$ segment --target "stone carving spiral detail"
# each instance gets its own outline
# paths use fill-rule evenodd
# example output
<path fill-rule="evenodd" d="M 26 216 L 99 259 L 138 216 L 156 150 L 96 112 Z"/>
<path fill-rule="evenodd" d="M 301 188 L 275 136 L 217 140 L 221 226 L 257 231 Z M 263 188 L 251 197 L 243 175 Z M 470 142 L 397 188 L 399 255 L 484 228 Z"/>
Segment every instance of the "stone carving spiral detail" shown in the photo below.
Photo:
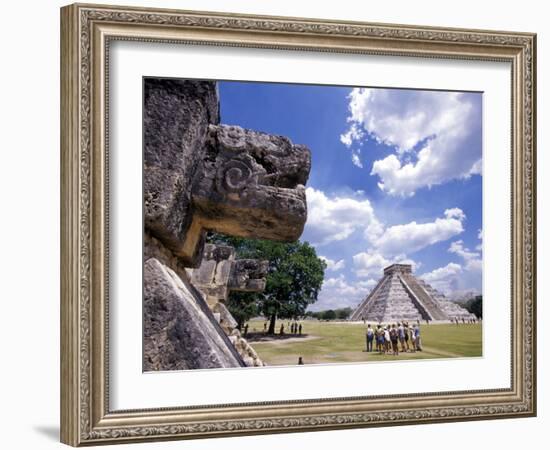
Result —
<path fill-rule="evenodd" d="M 254 183 L 254 173 L 252 167 L 243 160 L 232 159 L 227 162 L 219 169 L 217 179 L 217 187 L 219 192 L 224 193 L 240 193 L 250 184 Z"/>

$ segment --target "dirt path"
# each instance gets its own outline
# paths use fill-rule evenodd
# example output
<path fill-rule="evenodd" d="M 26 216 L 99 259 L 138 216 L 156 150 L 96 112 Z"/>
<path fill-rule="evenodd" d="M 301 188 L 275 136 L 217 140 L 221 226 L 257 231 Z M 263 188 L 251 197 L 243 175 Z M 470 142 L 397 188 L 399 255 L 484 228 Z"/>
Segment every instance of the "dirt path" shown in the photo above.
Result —
<path fill-rule="evenodd" d="M 259 340 L 252 340 L 248 342 L 253 346 L 260 344 L 266 344 L 279 346 L 288 343 L 293 343 L 309 341 L 322 338 L 320 336 L 308 335 L 307 336 L 290 338 L 271 338 L 273 339 L 268 338 Z"/>

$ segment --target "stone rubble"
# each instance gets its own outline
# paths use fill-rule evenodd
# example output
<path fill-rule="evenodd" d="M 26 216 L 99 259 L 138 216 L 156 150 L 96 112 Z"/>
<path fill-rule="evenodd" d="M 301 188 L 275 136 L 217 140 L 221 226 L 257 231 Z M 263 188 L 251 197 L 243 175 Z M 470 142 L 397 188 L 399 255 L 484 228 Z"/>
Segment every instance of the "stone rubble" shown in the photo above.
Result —
<path fill-rule="evenodd" d="M 238 324 L 226 307 L 226 302 L 231 291 L 262 292 L 265 288 L 266 278 L 268 267 L 268 261 L 263 261 L 252 259 L 236 259 L 235 249 L 231 246 L 206 244 L 204 249 L 203 260 L 199 268 L 189 270 L 192 284 L 201 292 L 210 308 L 214 312 L 214 316 L 241 356 L 247 366 L 261 366 L 265 365 L 256 353 L 236 328 Z"/>

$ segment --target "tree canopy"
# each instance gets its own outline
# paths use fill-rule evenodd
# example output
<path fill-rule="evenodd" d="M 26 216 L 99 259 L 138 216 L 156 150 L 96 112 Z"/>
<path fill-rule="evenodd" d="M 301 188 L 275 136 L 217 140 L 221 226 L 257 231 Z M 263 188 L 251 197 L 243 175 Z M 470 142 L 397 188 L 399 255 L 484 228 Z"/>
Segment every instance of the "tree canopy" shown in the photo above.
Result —
<path fill-rule="evenodd" d="M 467 301 L 464 306 L 469 312 L 474 314 L 478 319 L 482 318 L 483 307 L 482 302 L 483 304 L 483 300 L 481 295 L 479 295 Z"/>
<path fill-rule="evenodd" d="M 346 320 L 353 313 L 353 309 L 349 307 L 344 308 L 332 309 L 313 312 L 309 311 L 305 314 L 309 317 L 315 318 L 319 320 L 336 320 L 334 319 L 342 320 Z"/>
<path fill-rule="evenodd" d="M 213 243 L 231 245 L 236 249 L 237 257 L 268 260 L 269 265 L 265 292 L 259 293 L 252 293 L 232 292 L 229 298 L 228 308 L 240 325 L 254 315 L 261 314 L 270 319 L 269 333 L 274 333 L 276 319 L 293 319 L 304 315 L 308 306 L 316 301 L 323 282 L 326 263 L 318 257 L 314 248 L 307 242 L 296 241 L 289 243 L 285 243 L 263 240 L 239 238 L 216 234 L 210 234 L 208 240 Z"/>

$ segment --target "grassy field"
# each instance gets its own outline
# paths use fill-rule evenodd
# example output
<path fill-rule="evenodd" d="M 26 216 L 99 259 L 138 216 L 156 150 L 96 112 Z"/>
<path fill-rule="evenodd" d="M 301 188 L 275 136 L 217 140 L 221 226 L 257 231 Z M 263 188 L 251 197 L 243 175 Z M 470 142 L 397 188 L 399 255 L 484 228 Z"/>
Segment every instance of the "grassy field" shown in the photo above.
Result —
<path fill-rule="evenodd" d="M 397 356 L 363 352 L 366 348 L 365 337 L 366 325 L 356 323 L 334 322 L 302 321 L 304 336 L 290 339 L 277 339 L 265 342 L 250 342 L 261 358 L 269 365 L 297 365 L 298 357 L 302 357 L 305 364 L 372 361 L 389 361 L 411 359 L 425 359 L 459 357 L 477 357 L 482 356 L 482 331 L 481 324 L 439 324 L 421 325 L 421 334 L 423 351 L 414 353 L 401 353 Z M 249 326 L 249 332 L 261 332 L 263 328 L 263 321 L 250 321 Z M 279 330 L 279 323 L 275 329 Z"/>

